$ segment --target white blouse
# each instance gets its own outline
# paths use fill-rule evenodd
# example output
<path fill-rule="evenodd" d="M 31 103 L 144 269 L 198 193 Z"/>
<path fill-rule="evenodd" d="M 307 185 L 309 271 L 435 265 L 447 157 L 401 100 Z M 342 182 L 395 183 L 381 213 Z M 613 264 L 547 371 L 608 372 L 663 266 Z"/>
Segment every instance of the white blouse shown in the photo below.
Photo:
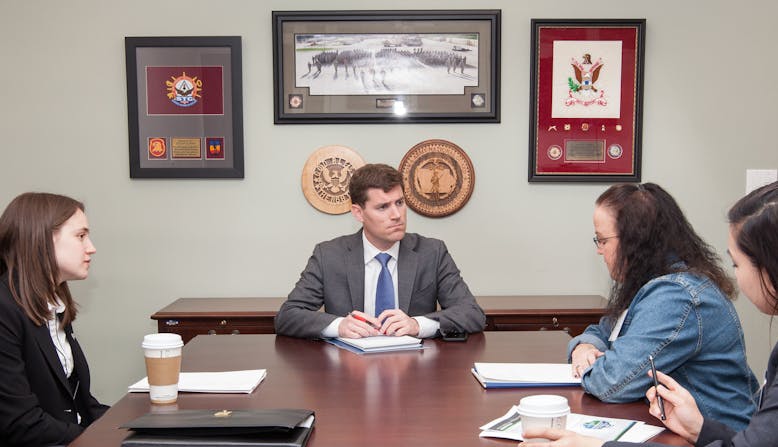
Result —
<path fill-rule="evenodd" d="M 74 362 L 71 347 L 66 337 L 64 330 L 61 326 L 57 315 L 63 313 L 67 307 L 58 299 L 56 305 L 48 304 L 52 317 L 47 322 L 48 329 L 61 364 L 65 373 L 66 377 L 70 377 L 74 368 Z"/>

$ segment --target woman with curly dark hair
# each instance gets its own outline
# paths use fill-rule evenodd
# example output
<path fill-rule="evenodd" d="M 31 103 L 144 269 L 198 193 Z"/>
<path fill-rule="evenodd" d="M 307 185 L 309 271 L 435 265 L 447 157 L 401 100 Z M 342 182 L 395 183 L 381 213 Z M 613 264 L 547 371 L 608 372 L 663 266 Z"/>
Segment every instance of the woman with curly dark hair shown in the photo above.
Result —
<path fill-rule="evenodd" d="M 755 408 L 753 396 L 759 385 L 747 364 L 743 332 L 738 315 L 730 300 L 735 295 L 735 287 L 719 264 L 719 257 L 694 231 L 676 202 L 666 191 L 656 184 L 618 184 L 609 188 L 597 199 L 594 213 L 595 243 L 598 254 L 602 255 L 613 281 L 608 314 L 569 343 L 568 352 L 575 375 L 580 376 L 584 390 L 607 402 L 627 402 L 641 399 L 652 382 L 645 372 L 650 368 L 649 355 L 655 359 L 657 369 L 664 371 L 692 393 L 703 415 L 717 419 L 737 429 L 744 428 Z"/>

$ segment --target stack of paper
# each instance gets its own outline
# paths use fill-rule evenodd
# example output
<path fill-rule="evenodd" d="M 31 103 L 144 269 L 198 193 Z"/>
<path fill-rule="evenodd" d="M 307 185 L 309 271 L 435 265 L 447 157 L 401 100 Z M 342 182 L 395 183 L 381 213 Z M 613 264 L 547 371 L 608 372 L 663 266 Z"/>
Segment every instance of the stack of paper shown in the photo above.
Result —
<path fill-rule="evenodd" d="M 266 376 L 266 369 L 261 369 L 257 370 L 250 370 L 215 372 L 180 372 L 178 388 L 180 392 L 223 393 L 251 393 Z M 129 392 L 149 392 L 148 377 L 144 378 L 128 387 Z"/>
<path fill-rule="evenodd" d="M 572 376 L 572 367 L 568 364 L 536 363 L 476 363 L 471 371 L 484 388 L 504 388 L 558 386 L 574 386 L 581 384 L 581 379 Z"/>
<path fill-rule="evenodd" d="M 423 348 L 421 339 L 405 335 L 407 336 L 376 336 L 361 338 L 343 338 L 327 339 L 327 341 L 337 346 L 359 353 L 370 353 L 407 350 L 414 350 Z"/>
<path fill-rule="evenodd" d="M 664 428 L 650 425 L 640 421 L 585 415 L 572 413 L 567 417 L 566 429 L 606 441 L 643 442 L 655 436 L 664 430 Z M 523 440 L 522 433 L 521 420 L 517 406 L 513 406 L 504 416 L 494 420 L 480 427 L 482 431 L 478 437 L 493 437 L 516 440 Z"/>

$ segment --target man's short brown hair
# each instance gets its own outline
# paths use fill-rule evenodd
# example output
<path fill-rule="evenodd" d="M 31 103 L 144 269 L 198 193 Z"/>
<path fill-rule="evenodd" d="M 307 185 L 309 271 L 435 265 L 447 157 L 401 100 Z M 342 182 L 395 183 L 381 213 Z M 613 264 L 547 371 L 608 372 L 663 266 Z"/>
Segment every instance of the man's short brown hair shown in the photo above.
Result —
<path fill-rule="evenodd" d="M 367 191 L 372 188 L 379 188 L 385 192 L 388 192 L 400 184 L 402 189 L 402 175 L 394 168 L 385 164 L 366 164 L 355 171 L 349 183 L 349 192 L 352 204 L 356 204 L 363 208 L 367 200 Z"/>

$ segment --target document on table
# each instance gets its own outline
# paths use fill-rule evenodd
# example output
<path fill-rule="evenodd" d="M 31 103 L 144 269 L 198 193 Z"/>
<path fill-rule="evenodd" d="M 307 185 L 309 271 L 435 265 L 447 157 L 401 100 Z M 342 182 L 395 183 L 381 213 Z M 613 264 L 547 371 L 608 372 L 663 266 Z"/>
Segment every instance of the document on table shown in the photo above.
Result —
<path fill-rule="evenodd" d="M 571 365 L 560 363 L 475 363 L 471 372 L 481 384 L 485 388 L 541 387 L 546 386 L 574 386 L 581 384 L 581 379 L 573 377 Z"/>
<path fill-rule="evenodd" d="M 122 441 L 121 447 L 217 447 L 239 446 L 250 447 L 304 447 L 310 436 L 315 417 L 312 410 L 296 409 L 259 409 L 257 410 L 223 410 L 214 414 L 214 410 L 177 410 L 161 413 L 151 412 L 124 424 L 119 428 L 128 428 L 133 432 Z"/>
<path fill-rule="evenodd" d="M 643 442 L 655 436 L 664 430 L 664 428 L 647 424 L 641 421 L 587 415 L 572 413 L 567 417 L 566 429 L 583 435 L 590 436 L 606 441 Z M 517 406 L 513 406 L 505 415 L 490 422 L 480 427 L 481 431 L 478 437 L 493 437 L 523 441 L 521 421 Z"/>
<path fill-rule="evenodd" d="M 266 376 L 267 372 L 265 368 L 256 370 L 247 370 L 216 372 L 181 372 L 179 378 L 178 390 L 182 392 L 217 393 L 243 393 L 247 394 L 252 392 Z M 129 392 L 149 392 L 148 377 L 144 378 L 128 387 Z"/>
<path fill-rule="evenodd" d="M 405 335 L 400 337 L 392 336 L 376 336 L 360 338 L 345 338 L 341 337 L 328 339 L 326 341 L 337 346 L 360 354 L 395 351 L 423 349 L 422 340 L 415 337 Z"/>

